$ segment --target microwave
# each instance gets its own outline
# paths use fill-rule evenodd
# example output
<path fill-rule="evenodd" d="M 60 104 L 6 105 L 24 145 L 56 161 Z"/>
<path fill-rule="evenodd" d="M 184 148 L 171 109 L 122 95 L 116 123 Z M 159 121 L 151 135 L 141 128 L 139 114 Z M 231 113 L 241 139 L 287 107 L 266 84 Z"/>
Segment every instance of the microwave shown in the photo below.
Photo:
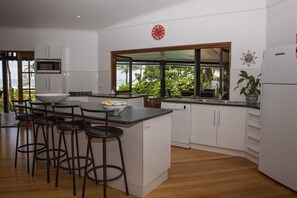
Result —
<path fill-rule="evenodd" d="M 40 59 L 36 60 L 36 73 L 61 73 L 61 60 L 59 59 Z"/>

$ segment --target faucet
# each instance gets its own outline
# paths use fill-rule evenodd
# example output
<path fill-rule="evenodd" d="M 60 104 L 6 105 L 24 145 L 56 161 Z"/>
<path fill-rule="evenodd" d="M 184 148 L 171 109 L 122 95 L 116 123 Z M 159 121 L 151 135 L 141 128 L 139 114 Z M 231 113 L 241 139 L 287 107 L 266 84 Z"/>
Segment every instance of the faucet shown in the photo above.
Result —
<path fill-rule="evenodd" d="M 220 93 L 218 98 L 220 99 L 218 100 L 222 100 L 222 99 L 225 95 L 226 94 L 228 93 L 226 91 L 224 92 L 221 94 Z"/>

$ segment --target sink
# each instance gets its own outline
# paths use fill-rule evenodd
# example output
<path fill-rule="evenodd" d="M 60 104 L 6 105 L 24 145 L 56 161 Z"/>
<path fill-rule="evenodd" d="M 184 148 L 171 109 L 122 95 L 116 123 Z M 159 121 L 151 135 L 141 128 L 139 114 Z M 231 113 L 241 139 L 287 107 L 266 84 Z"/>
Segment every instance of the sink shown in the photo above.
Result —
<path fill-rule="evenodd" d="M 193 99 L 193 100 L 201 102 L 209 103 L 213 103 L 226 104 L 245 104 L 245 102 L 243 101 L 233 101 L 227 100 L 211 99 Z"/>
<path fill-rule="evenodd" d="M 201 102 L 217 102 L 220 100 L 216 99 L 193 99 L 193 100 Z"/>
<path fill-rule="evenodd" d="M 38 100 L 45 103 L 59 103 L 65 101 L 70 95 L 71 94 L 61 93 L 44 93 L 40 94 L 37 94 L 35 95 Z"/>
<path fill-rule="evenodd" d="M 247 102 L 241 101 L 236 101 L 224 100 L 220 100 L 217 102 L 221 103 L 232 104 L 244 104 Z"/>

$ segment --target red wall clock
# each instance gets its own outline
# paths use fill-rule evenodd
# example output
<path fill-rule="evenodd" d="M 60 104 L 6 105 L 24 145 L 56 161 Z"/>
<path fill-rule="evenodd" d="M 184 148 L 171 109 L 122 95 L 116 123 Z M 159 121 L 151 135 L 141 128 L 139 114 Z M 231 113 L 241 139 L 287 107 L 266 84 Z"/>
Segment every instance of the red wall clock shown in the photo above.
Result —
<path fill-rule="evenodd" d="M 165 28 L 161 25 L 155 25 L 152 29 L 152 33 L 151 31 L 152 37 L 156 40 L 160 40 L 164 37 L 165 33 Z"/>

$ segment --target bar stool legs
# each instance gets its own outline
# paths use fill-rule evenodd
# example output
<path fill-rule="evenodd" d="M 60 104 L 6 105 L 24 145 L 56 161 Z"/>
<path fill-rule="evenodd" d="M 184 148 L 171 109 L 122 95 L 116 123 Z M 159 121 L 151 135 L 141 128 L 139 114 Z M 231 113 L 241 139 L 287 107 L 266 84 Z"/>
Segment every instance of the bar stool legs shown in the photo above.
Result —
<path fill-rule="evenodd" d="M 114 165 L 107 165 L 106 146 L 106 138 L 102 138 L 102 154 L 103 158 L 102 161 L 103 165 L 95 166 L 94 158 L 92 148 L 91 142 L 92 138 L 89 137 L 88 139 L 86 157 L 85 167 L 83 185 L 82 194 L 82 198 L 86 197 L 85 196 L 86 179 L 87 177 L 91 180 L 96 182 L 102 182 L 103 184 L 103 197 L 106 198 L 106 192 L 107 184 L 109 181 L 113 181 L 120 178 L 123 174 L 124 179 L 126 194 L 127 195 L 129 195 L 128 185 L 127 180 L 124 161 L 123 153 L 122 148 L 121 141 L 119 137 L 116 137 L 119 147 L 120 151 L 121 161 L 122 168 L 119 167 Z M 117 176 L 112 178 L 108 178 L 107 175 L 107 169 L 110 168 L 116 169 L 121 171 L 121 174 Z M 100 168 L 104 169 L 103 170 L 103 178 L 101 179 L 97 179 L 96 169 Z M 91 163 L 93 164 L 93 168 L 92 168 L 88 170 L 88 163 L 89 153 L 91 153 Z M 96 178 L 93 178 L 88 174 L 93 171 L 94 171 L 94 177 Z"/>
<path fill-rule="evenodd" d="M 19 141 L 20 131 L 21 123 L 24 121 L 19 121 L 18 125 L 17 134 L 16 144 L 15 155 L 15 162 L 14 166 L 16 169 L 17 165 L 18 152 L 25 153 L 26 153 L 27 163 L 27 172 L 29 175 L 30 171 L 30 159 L 29 154 L 34 152 L 34 150 L 30 150 L 30 148 L 29 147 L 34 145 L 34 143 L 29 143 L 29 126 L 28 126 L 31 121 L 26 121 L 26 130 L 25 134 L 26 142 L 24 145 L 19 146 Z M 24 150 L 22 149 L 26 147 L 26 150 Z M 33 137 L 34 135 L 34 129 L 33 131 Z"/>
<path fill-rule="evenodd" d="M 40 159 L 41 160 L 46 160 L 47 171 L 47 183 L 50 183 L 50 172 L 51 160 L 53 160 L 54 166 L 55 168 L 56 166 L 56 162 L 57 158 L 55 154 L 55 153 L 57 150 L 55 147 L 54 138 L 54 134 L 53 125 L 37 125 L 37 127 L 35 132 L 34 143 L 35 141 L 34 150 L 32 170 L 32 176 L 34 176 L 35 172 L 35 166 L 36 160 Z M 44 143 L 45 146 L 42 148 L 37 148 L 37 145 L 40 145 L 40 143 L 37 143 L 38 139 L 38 132 L 40 127 L 41 127 L 43 135 Z M 52 148 L 50 148 L 49 133 L 51 132 L 52 142 Z M 42 153 L 44 152 L 46 153 L 46 157 L 45 158 L 39 157 L 37 156 Z M 53 157 L 51 159 L 50 152 L 52 152 Z M 63 154 L 64 155 L 65 155 L 64 152 L 66 151 L 62 150 Z M 43 128 L 46 127 L 46 129 Z M 51 127 L 51 131 L 50 130 Z"/>
<path fill-rule="evenodd" d="M 124 178 L 126 193 L 126 195 L 129 195 L 129 193 L 127 181 L 126 172 L 124 160 L 122 146 L 121 141 L 119 137 L 116 137 L 118 141 L 120 152 L 122 166 Z"/>
<path fill-rule="evenodd" d="M 72 174 L 73 195 L 76 196 L 76 169 L 78 172 L 79 177 L 81 177 L 81 169 L 85 168 L 80 165 L 80 159 L 85 159 L 85 157 L 79 155 L 79 148 L 77 131 L 71 131 L 71 156 L 69 156 L 67 147 L 66 142 L 65 135 L 64 131 L 61 131 L 59 137 L 59 143 L 58 148 L 59 150 L 57 158 L 57 163 L 56 176 L 55 187 L 58 187 L 59 175 L 59 169 L 61 168 L 70 171 L 68 172 Z M 66 158 L 62 160 L 60 159 L 64 156 L 61 156 L 60 149 L 61 151 L 62 140 L 64 144 L 66 154 Z M 68 167 L 64 166 L 63 163 L 67 161 Z M 77 164 L 77 166 L 76 167 L 75 160 Z"/>

